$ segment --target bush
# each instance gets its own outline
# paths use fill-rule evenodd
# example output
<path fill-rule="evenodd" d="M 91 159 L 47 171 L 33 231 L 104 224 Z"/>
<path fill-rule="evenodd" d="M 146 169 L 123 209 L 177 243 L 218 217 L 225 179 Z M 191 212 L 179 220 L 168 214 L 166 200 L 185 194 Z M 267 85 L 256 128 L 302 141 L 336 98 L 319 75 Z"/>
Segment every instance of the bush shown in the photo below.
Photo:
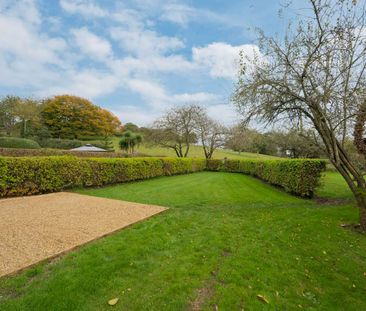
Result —
<path fill-rule="evenodd" d="M 126 158 L 122 159 L 112 158 L 79 158 L 71 156 L 54 156 L 52 157 L 0 157 L 0 196 L 16 196 L 52 192 L 75 187 L 83 187 L 100 186 L 123 182 L 146 179 L 159 176 L 164 176 L 196 172 L 205 170 L 235 172 L 251 175 L 263 180 L 273 185 L 280 186 L 286 191 L 300 196 L 309 197 L 313 195 L 315 189 L 319 184 L 321 173 L 325 168 L 325 161 L 304 159 L 284 160 L 211 160 L 187 158 Z"/>
<path fill-rule="evenodd" d="M 92 144 L 93 146 L 105 149 L 108 149 L 108 147 L 104 141 L 97 140 L 91 141 L 84 141 L 78 140 L 50 138 L 51 139 L 44 139 L 39 141 L 39 143 L 43 148 L 47 148 L 60 149 L 67 150 L 75 148 L 80 147 L 86 144 Z"/>
<path fill-rule="evenodd" d="M 73 151 L 67 150 L 49 149 L 45 148 L 41 149 L 28 149 L 0 148 L 0 156 L 9 157 L 34 157 L 39 156 L 58 156 L 67 155 L 79 157 L 84 157 L 91 158 L 89 157 L 98 158 L 118 158 L 139 157 L 149 157 L 151 156 L 140 153 L 129 154 L 120 152 L 91 152 Z"/>
<path fill-rule="evenodd" d="M 0 137 L 0 147 L 3 148 L 15 148 L 32 149 L 36 149 L 40 148 L 40 146 L 36 141 L 29 139 L 22 138 L 16 137 Z"/>
<path fill-rule="evenodd" d="M 273 185 L 281 187 L 287 192 L 295 194 L 304 197 L 312 197 L 316 188 L 319 184 L 322 171 L 324 171 L 326 166 L 326 162 L 322 160 L 302 159 L 293 159 L 289 160 L 224 160 L 207 160 L 207 170 L 214 171 L 222 171 L 242 173 L 256 177 Z"/>
<path fill-rule="evenodd" d="M 204 170 L 207 162 L 203 159 L 155 158 L 128 158 L 124 159 L 88 158 L 79 158 L 68 156 L 56 156 L 54 157 L 0 158 L 0 196 L 15 196 L 36 194 L 59 191 L 70 188 L 77 187 L 104 186 L 104 185 L 150 178 L 160 176 L 190 173 Z"/>
<path fill-rule="evenodd" d="M 83 146 L 85 143 L 81 141 L 77 140 L 61 139 L 54 138 L 50 138 L 48 139 L 44 139 L 39 141 L 39 145 L 40 144 L 42 148 L 47 148 L 62 149 L 66 149 L 66 150 Z"/>
<path fill-rule="evenodd" d="M 100 136 L 90 136 L 84 135 L 86 136 L 78 136 L 78 140 L 85 141 L 94 141 L 99 140 L 97 141 L 101 141 L 106 137 Z"/>

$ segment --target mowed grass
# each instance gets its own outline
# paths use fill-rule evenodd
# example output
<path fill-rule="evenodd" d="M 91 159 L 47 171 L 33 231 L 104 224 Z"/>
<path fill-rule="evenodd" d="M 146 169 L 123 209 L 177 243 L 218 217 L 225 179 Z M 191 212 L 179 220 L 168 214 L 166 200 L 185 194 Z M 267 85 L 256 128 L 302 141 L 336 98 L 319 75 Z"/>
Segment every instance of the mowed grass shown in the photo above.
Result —
<path fill-rule="evenodd" d="M 255 153 L 243 152 L 240 153 L 225 149 L 216 149 L 213 155 L 213 159 L 221 159 L 225 158 L 232 159 L 278 159 L 280 158 L 268 155 L 264 155 Z M 162 156 L 177 157 L 173 149 L 169 149 L 155 146 L 140 145 L 137 150 L 141 153 L 153 156 Z M 204 158 L 204 153 L 202 146 L 191 146 L 189 152 L 188 156 L 194 158 Z"/>
<path fill-rule="evenodd" d="M 83 194 L 161 205 L 171 207 L 168 211 L 110 236 L 89 244 L 49 264 L 42 264 L 15 277 L 0 279 L 0 310 L 199 310 L 366 310 L 366 236 L 341 228 L 340 223 L 357 222 L 357 210 L 351 205 L 320 205 L 311 200 L 306 200 L 291 196 L 277 189 L 250 177 L 239 174 L 204 172 L 190 175 L 167 177 L 97 189 L 79 190 Z M 328 174 L 320 194 L 331 199 L 336 195 L 349 196 L 344 186 L 335 175 Z M 118 304 L 113 307 L 108 306 L 107 301 L 115 297 L 119 298 Z M 268 300 L 268 304 L 258 299 L 256 295 L 262 295 Z"/>
<path fill-rule="evenodd" d="M 223 149 L 217 149 L 214 153 L 213 158 L 218 159 L 228 158 L 229 159 L 279 159 L 279 157 L 254 153 L 244 152 L 239 153 L 231 150 Z M 173 149 L 158 147 L 160 146 L 153 146 L 146 144 L 142 144 L 136 148 L 136 151 L 143 154 L 151 156 L 157 156 L 176 157 L 176 154 Z M 201 146 L 197 146 L 191 145 L 189 152 L 188 157 L 197 158 L 204 158 L 204 152 Z M 113 142 L 114 148 L 117 152 L 120 150 L 119 146 L 119 142 L 120 138 L 114 136 L 112 140 Z"/>
<path fill-rule="evenodd" d="M 327 171 L 324 175 L 322 179 L 322 183 L 317 192 L 317 196 L 324 198 L 332 199 L 347 200 L 353 200 L 353 196 L 352 193 L 348 187 L 347 184 L 343 178 L 338 172 L 334 171 Z"/>

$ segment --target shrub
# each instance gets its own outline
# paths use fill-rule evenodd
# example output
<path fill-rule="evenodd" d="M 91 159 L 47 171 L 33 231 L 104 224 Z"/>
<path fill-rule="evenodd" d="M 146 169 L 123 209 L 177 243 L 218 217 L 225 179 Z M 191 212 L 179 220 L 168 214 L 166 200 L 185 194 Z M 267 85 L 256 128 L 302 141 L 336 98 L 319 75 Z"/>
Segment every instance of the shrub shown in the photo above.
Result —
<path fill-rule="evenodd" d="M 142 153 L 138 153 L 130 154 L 119 152 L 92 152 L 72 151 L 68 150 L 48 149 L 44 148 L 38 149 L 26 149 L 4 148 L 0 148 L 0 156 L 9 157 L 24 157 L 47 156 L 58 156 L 67 155 L 79 157 L 90 158 L 117 158 L 140 157 L 149 157 L 151 156 Z"/>
<path fill-rule="evenodd" d="M 27 195 L 58 191 L 74 187 L 82 187 L 99 186 L 116 183 L 144 179 L 161 176 L 190 173 L 204 170 L 206 166 L 205 159 L 151 158 L 135 158 L 117 159 L 95 158 L 79 158 L 68 156 L 56 156 L 54 157 L 44 157 L 0 158 L 0 196 L 12 196 Z"/>
<path fill-rule="evenodd" d="M 104 139 L 104 137 L 102 136 L 90 136 L 84 135 L 86 136 L 78 136 L 78 140 L 85 141 L 96 141 L 96 140 L 100 141 Z"/>
<path fill-rule="evenodd" d="M 15 148 L 32 149 L 36 149 L 40 148 L 40 146 L 36 141 L 29 139 L 22 138 L 16 137 L 0 137 L 0 147 L 3 148 Z"/>
<path fill-rule="evenodd" d="M 48 139 L 44 139 L 39 141 L 39 144 L 44 148 L 64 149 L 68 150 L 69 149 L 76 148 L 84 145 L 85 143 L 81 141 L 77 140 L 61 139 L 54 138 L 50 138 Z"/>
<path fill-rule="evenodd" d="M 222 171 L 242 173 L 256 177 L 273 185 L 281 187 L 287 192 L 295 194 L 304 197 L 312 197 L 317 186 L 319 185 L 321 173 L 325 170 L 326 162 L 322 160 L 304 159 L 274 160 L 251 160 L 207 160 L 207 170 L 214 171 Z"/>
<path fill-rule="evenodd" d="M 47 148 L 60 149 L 67 150 L 75 148 L 80 147 L 86 144 L 92 144 L 93 146 L 105 149 L 108 149 L 108 146 L 107 146 L 105 141 L 96 140 L 92 141 L 83 141 L 79 140 L 63 139 L 51 138 L 49 139 L 44 139 L 39 141 L 39 143 L 43 148 Z"/>
<path fill-rule="evenodd" d="M 280 186 L 287 192 L 306 197 L 311 197 L 319 183 L 320 176 L 325 167 L 325 162 L 321 160 L 296 159 L 292 160 L 211 160 L 186 158 L 79 158 L 72 156 L 55 156 L 51 157 L 0 157 L 0 196 L 16 196 L 52 192 L 75 187 L 81 187 L 100 186 L 117 183 L 151 178 L 161 176 L 165 176 L 195 172 L 206 170 L 213 171 L 222 171 L 243 173 L 257 177 L 273 185 Z"/>

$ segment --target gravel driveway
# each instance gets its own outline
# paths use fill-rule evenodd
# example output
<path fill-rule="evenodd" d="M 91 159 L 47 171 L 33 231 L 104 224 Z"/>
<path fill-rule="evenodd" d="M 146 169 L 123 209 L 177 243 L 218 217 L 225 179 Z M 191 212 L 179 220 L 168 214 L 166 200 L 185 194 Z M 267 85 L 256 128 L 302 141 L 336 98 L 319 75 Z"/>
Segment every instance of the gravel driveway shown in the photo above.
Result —
<path fill-rule="evenodd" d="M 78 246 L 101 237 L 166 210 L 164 207 L 134 203 L 72 193 L 60 192 L 51 194 L 5 199 L 0 199 L 0 277 L 20 270 L 41 261 L 71 250 Z"/>

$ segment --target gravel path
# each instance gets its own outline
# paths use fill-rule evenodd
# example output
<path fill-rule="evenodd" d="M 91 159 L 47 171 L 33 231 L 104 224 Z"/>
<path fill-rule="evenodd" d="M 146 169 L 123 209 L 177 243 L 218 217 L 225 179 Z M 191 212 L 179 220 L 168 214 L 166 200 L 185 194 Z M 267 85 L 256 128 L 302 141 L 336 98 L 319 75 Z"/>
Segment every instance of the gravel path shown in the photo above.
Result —
<path fill-rule="evenodd" d="M 0 277 L 5 275 L 10 274 L 44 260 L 68 251 L 78 246 L 106 235 L 139 221 L 166 210 L 164 207 L 141 204 L 72 193 L 60 192 L 51 194 L 5 199 L 0 200 Z"/>

